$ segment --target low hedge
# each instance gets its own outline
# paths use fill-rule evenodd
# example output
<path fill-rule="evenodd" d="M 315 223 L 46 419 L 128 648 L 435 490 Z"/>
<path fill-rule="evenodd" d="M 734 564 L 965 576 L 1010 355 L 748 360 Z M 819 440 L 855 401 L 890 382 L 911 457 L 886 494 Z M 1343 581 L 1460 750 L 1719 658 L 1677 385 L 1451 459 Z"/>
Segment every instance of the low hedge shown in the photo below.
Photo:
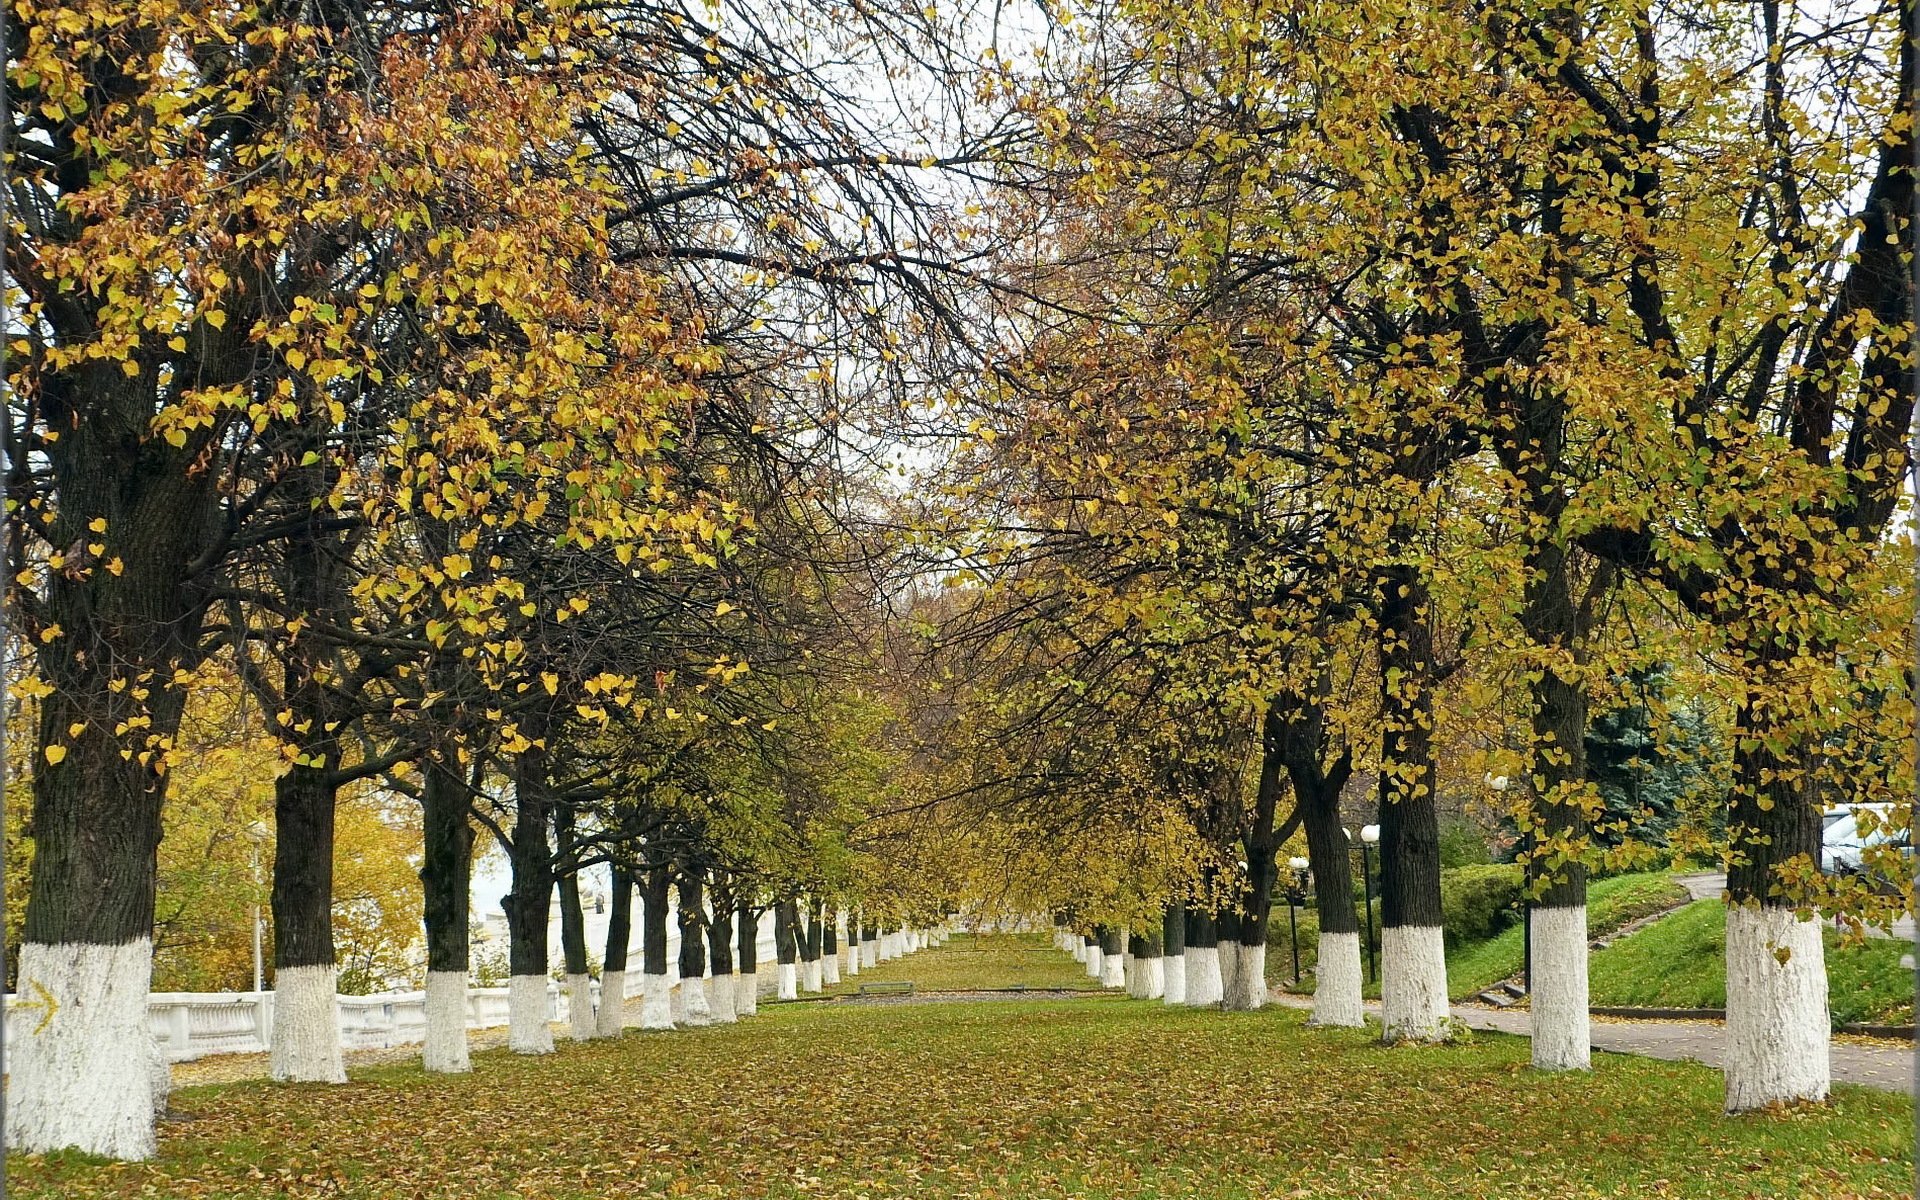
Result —
<path fill-rule="evenodd" d="M 1441 873 L 1441 893 L 1446 945 L 1450 949 L 1490 939 L 1517 921 L 1522 910 L 1524 880 L 1521 868 L 1513 863 L 1445 869 Z"/>

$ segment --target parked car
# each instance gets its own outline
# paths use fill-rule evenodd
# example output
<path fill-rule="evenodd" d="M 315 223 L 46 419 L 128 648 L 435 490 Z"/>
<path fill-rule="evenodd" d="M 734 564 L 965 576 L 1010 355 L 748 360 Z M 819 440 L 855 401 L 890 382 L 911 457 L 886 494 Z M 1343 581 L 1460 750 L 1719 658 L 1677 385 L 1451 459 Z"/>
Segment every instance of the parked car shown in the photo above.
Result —
<path fill-rule="evenodd" d="M 1914 849 L 1911 828 L 1893 828 L 1888 824 L 1893 806 L 1885 804 L 1870 804 L 1833 810 L 1823 814 L 1823 840 L 1821 852 L 1821 869 L 1829 874 L 1856 875 L 1862 873 L 1866 849 L 1871 847 L 1892 846 L 1906 859 L 1912 860 Z M 1863 826 L 1872 826 L 1872 832 L 1863 832 Z M 1870 812 L 1873 820 L 1862 820 Z"/>

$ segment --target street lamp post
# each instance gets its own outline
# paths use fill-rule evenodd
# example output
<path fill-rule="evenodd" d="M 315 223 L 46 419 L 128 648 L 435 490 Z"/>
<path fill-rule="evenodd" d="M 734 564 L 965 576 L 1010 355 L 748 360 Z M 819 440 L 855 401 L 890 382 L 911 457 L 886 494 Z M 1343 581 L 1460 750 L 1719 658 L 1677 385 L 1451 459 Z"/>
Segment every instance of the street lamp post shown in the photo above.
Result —
<path fill-rule="evenodd" d="M 1308 859 L 1296 856 L 1289 859 L 1289 865 L 1292 872 L 1287 890 L 1291 946 L 1293 962 L 1293 979 L 1295 987 L 1299 985 L 1301 976 L 1296 913 L 1297 907 L 1304 899 L 1303 893 L 1309 865 Z"/>
<path fill-rule="evenodd" d="M 1376 944 L 1374 931 L 1371 856 L 1371 848 L 1379 842 L 1380 830 L 1378 824 L 1370 824 L 1362 827 L 1361 838 L 1363 861 L 1363 883 L 1366 919 L 1368 981 L 1374 981 Z"/>
<path fill-rule="evenodd" d="M 256 995 L 263 992 L 263 916 L 259 897 L 261 881 L 261 850 L 271 831 L 261 822 L 256 820 L 247 827 L 246 833 L 249 840 L 253 889 L 252 924 L 253 991 Z"/>

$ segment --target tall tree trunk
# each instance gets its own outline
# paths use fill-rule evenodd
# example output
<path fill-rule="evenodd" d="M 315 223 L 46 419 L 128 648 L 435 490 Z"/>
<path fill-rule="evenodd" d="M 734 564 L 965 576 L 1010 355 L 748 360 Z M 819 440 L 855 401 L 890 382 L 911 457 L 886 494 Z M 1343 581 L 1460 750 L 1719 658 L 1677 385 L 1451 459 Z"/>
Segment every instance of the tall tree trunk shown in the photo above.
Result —
<path fill-rule="evenodd" d="M 780 1000 L 792 1000 L 798 997 L 798 975 L 797 971 L 798 941 L 796 926 L 798 922 L 797 905 L 793 899 L 780 899 L 775 904 L 775 936 L 778 976 L 776 998 Z"/>
<path fill-rule="evenodd" d="M 1220 1004 L 1225 1009 L 1231 998 L 1241 987 L 1241 914 L 1237 907 L 1237 899 L 1224 900 L 1215 915 L 1216 951 L 1221 984 Z"/>
<path fill-rule="evenodd" d="M 1129 966 L 1126 982 L 1127 992 L 1131 999 L 1148 999 L 1147 989 L 1148 971 L 1146 965 L 1148 960 L 1147 939 L 1140 933 L 1129 929 L 1126 940 L 1126 953 Z"/>
<path fill-rule="evenodd" d="M 1432 692 L 1433 659 L 1427 578 L 1419 568 L 1396 563 L 1382 570 L 1379 594 L 1382 744 L 1379 803 L 1381 867 L 1383 1037 L 1387 1041 L 1442 1041 L 1450 1029 L 1442 927 L 1438 826 L 1434 792 Z"/>
<path fill-rule="evenodd" d="M 1099 931 L 1102 957 L 1101 986 L 1108 988 L 1120 988 L 1124 986 L 1124 939 L 1121 930 L 1114 926 L 1105 926 Z"/>
<path fill-rule="evenodd" d="M 821 958 L 823 943 L 823 918 L 822 907 L 818 901 L 810 901 L 802 913 L 803 939 L 799 948 L 801 961 L 801 991 L 816 993 L 822 990 L 823 980 Z"/>
<path fill-rule="evenodd" d="M 1801 918 L 1778 884 L 1782 868 L 1818 862 L 1822 839 L 1816 756 L 1799 736 L 1775 728 L 1770 706 L 1796 683 L 1785 677 L 1795 668 L 1774 647 L 1764 645 L 1743 654 L 1748 694 L 1737 713 L 1728 831 L 1731 852 L 1725 951 L 1727 987 L 1726 1109 L 1731 1112 L 1749 1111 L 1776 1102 L 1825 1100 L 1831 1088 L 1830 1011 L 1821 921 Z"/>
<path fill-rule="evenodd" d="M 1530 905 L 1532 1062 L 1535 1067 L 1550 1070 L 1586 1070 L 1590 1065 L 1587 894 L 1587 866 L 1578 856 L 1584 852 L 1588 821 L 1580 803 L 1586 780 L 1585 748 L 1587 698 L 1574 673 L 1578 629 L 1565 548 L 1554 539 L 1538 539 L 1529 547 L 1523 630 L 1547 660 L 1536 665 L 1531 691 L 1531 778 L 1537 834 L 1534 843 L 1574 850 L 1574 857 L 1558 866 L 1547 865 L 1557 854 L 1530 855 L 1526 874 L 1534 893 Z M 1558 514 L 1541 514 L 1542 521 Z"/>
<path fill-rule="evenodd" d="M 844 914 L 835 909 L 828 916 L 823 925 L 821 956 L 823 987 L 835 986 L 842 981 L 839 966 L 839 927 Z"/>
<path fill-rule="evenodd" d="M 281 671 L 279 738 L 295 754 L 275 783 L 275 856 L 271 902 L 274 930 L 275 993 L 269 1071 L 275 1080 L 338 1083 L 346 1080 L 339 1036 L 336 957 L 332 931 L 334 825 L 342 755 L 341 732 L 350 715 L 332 698 L 344 684 L 330 648 L 315 632 L 288 633 L 278 652 Z M 342 551 L 308 525 L 286 539 L 277 572 L 286 602 L 292 612 L 345 625 L 342 568 L 335 556 Z M 297 495 L 319 499 L 328 483 L 311 469 L 297 472 L 292 485 Z"/>
<path fill-rule="evenodd" d="M 271 902 L 274 931 L 275 992 L 270 1049 L 270 1075 L 280 1081 L 344 1083 L 346 1078 L 338 1028 L 335 950 L 332 933 L 333 844 L 336 785 L 331 775 L 339 768 L 339 743 L 329 738 L 330 745 L 307 741 L 300 750 L 308 765 L 294 764 L 275 781 L 275 856 Z M 288 698 L 298 721 L 311 721 L 315 730 L 325 725 L 324 706 L 306 707 Z"/>
<path fill-rule="evenodd" d="M 641 1027 L 648 1030 L 673 1029 L 671 983 L 668 968 L 668 934 L 670 871 L 665 865 L 650 867 L 645 873 L 645 893 L 642 911 L 643 933 L 643 1001 Z"/>
<path fill-rule="evenodd" d="M 501 900 L 509 931 L 509 1047 L 515 1054 L 544 1054 L 552 1052 L 548 927 L 554 889 L 553 857 L 548 838 L 553 808 L 546 750 L 537 743 L 515 756 L 513 770 L 515 789 L 515 819 L 508 854 L 511 871 L 510 893 Z M 544 732 L 526 731 L 537 742 Z"/>
<path fill-rule="evenodd" d="M 708 1004 L 713 1020 L 722 1023 L 731 1023 L 737 1019 L 733 951 L 733 904 L 731 891 L 721 883 L 721 876 L 716 874 L 711 889 L 710 917 L 708 947 L 711 975 L 709 982 Z"/>
<path fill-rule="evenodd" d="M 154 1116 L 166 1103 L 168 1074 L 148 1018 L 158 848 L 167 775 L 165 756 L 148 751 L 175 741 L 186 697 L 175 670 L 198 661 L 205 599 L 191 566 L 216 538 L 224 474 L 195 465 L 203 445 L 174 449 L 150 429 L 157 383 L 151 369 L 131 380 L 104 357 L 81 364 L 44 384 L 36 399 L 60 438 L 42 445 L 54 501 L 44 509 L 17 508 L 10 518 L 16 549 L 27 544 L 20 527 L 31 521 L 52 548 L 102 545 L 92 558 L 121 561 L 121 569 L 49 570 L 39 597 L 37 630 L 15 624 L 8 631 L 34 633 L 34 666 L 52 691 L 41 700 L 31 776 L 34 859 L 17 973 L 20 1019 L 8 1022 L 5 1130 L 9 1149 L 36 1153 L 66 1148 L 119 1159 L 144 1160 L 155 1152 Z M 9 618 L 23 614 L 10 595 Z"/>
<path fill-rule="evenodd" d="M 569 1035 L 574 1040 L 590 1040 L 597 1035 L 597 1023 L 592 1004 L 592 989 L 582 902 L 577 869 L 572 865 L 575 857 L 574 813 L 571 807 L 563 804 L 555 807 L 553 814 L 557 858 L 564 865 L 556 877 L 559 899 L 562 952 L 569 1006 Z"/>
<path fill-rule="evenodd" d="M 704 979 L 707 958 L 703 936 L 704 913 L 703 869 L 690 864 L 683 868 L 677 880 L 679 927 L 681 942 L 679 961 L 680 984 L 676 990 L 676 1020 L 691 1026 L 711 1025 L 713 1019 L 706 997 Z"/>
<path fill-rule="evenodd" d="M 759 912 L 744 894 L 739 903 L 737 914 L 738 976 L 735 987 L 735 1006 L 737 1016 L 756 1015 L 759 988 L 757 966 L 759 922 Z"/>
<path fill-rule="evenodd" d="M 1187 916 L 1185 904 L 1177 900 L 1165 906 L 1162 925 L 1163 988 L 1161 997 L 1164 1003 L 1171 1005 L 1184 1005 L 1187 999 L 1186 974 L 1186 938 Z"/>
<path fill-rule="evenodd" d="M 626 969 L 631 931 L 631 908 L 634 885 L 631 873 L 617 862 L 609 866 L 610 881 L 609 918 L 602 966 L 600 1004 L 597 1014 L 597 1035 L 601 1037 L 618 1037 L 625 1025 Z"/>
<path fill-rule="evenodd" d="M 1360 924 L 1352 899 L 1351 840 L 1340 822 L 1340 795 L 1351 773 L 1351 752 L 1342 751 L 1329 766 L 1324 701 L 1329 682 L 1324 666 L 1318 673 L 1311 692 L 1289 692 L 1276 699 L 1264 734 L 1271 754 L 1285 764 L 1305 834 L 1319 917 L 1319 950 L 1313 1013 L 1310 1026 L 1364 1027 L 1364 1016 Z"/>
<path fill-rule="evenodd" d="M 1213 912 L 1206 905 L 1211 901 L 1198 905 L 1188 905 L 1185 910 L 1185 1004 L 1198 1007 L 1211 1007 L 1219 1004 L 1224 993 L 1217 947 L 1218 933 Z"/>
<path fill-rule="evenodd" d="M 424 1069 L 431 1073 L 466 1073 L 470 1068 L 467 1028 L 467 993 L 470 963 L 470 896 L 474 835 L 468 793 L 451 763 L 427 763 L 424 770 L 422 887 L 424 921 L 427 947 L 426 1026 L 423 1054 Z"/>

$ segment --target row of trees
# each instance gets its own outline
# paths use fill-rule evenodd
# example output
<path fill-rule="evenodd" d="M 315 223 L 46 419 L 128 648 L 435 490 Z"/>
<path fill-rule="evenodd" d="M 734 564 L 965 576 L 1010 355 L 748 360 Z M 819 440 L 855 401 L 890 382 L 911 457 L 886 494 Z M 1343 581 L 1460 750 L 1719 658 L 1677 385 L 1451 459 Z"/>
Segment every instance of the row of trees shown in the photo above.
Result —
<path fill-rule="evenodd" d="M 891 926 L 964 898 L 1206 949 L 1184 993 L 1256 1006 L 1277 851 L 1300 835 L 1325 896 L 1351 892 L 1341 796 L 1371 787 L 1381 830 L 1387 1036 L 1428 1040 L 1446 1033 L 1435 805 L 1441 774 L 1502 780 L 1535 900 L 1537 1064 L 1586 1065 L 1585 876 L 1641 852 L 1641 811 L 1605 808 L 1583 753 L 1590 725 L 1631 701 L 1666 720 L 1639 681 L 1671 669 L 1686 701 L 1726 713 L 1731 1108 L 1826 1094 L 1821 908 L 1871 920 L 1893 909 L 1812 869 L 1824 805 L 1906 796 L 1908 544 L 1893 531 L 1912 409 L 1913 6 L 1436 0 L 1181 9 L 1115 0 L 996 49 L 992 15 L 919 8 L 532 3 L 208 7 L 188 0 L 13 5 L 8 427 L 9 614 L 33 668 L 15 690 L 32 735 L 32 867 L 17 975 L 31 1020 L 10 1061 L 15 1143 L 140 1158 L 154 1147 L 143 1054 L 163 816 L 202 692 L 251 705 L 273 746 L 274 1075 L 337 1080 L 335 870 L 340 797 L 373 787 L 417 805 L 435 1069 L 464 1061 L 450 1016 L 469 977 L 468 894 L 476 838 L 505 850 L 517 1046 L 538 1049 L 555 890 L 567 974 L 586 975 L 577 878 L 604 864 L 652 934 L 679 889 L 684 952 L 717 967 L 758 909 L 774 904 L 793 943 L 842 906 Z M 1320 1020 L 1359 1020 L 1358 934 L 1333 910 L 1323 931 Z M 885 482 L 922 436 L 941 448 L 936 506 Z"/>
<path fill-rule="evenodd" d="M 1534 1064 L 1552 1070 L 1588 1066 L 1586 878 L 1646 856 L 1651 806 L 1607 806 L 1585 748 L 1595 723 L 1633 706 L 1666 738 L 1674 703 L 1714 710 L 1731 752 L 1721 802 L 1729 876 L 1727 1108 L 1826 1097 L 1829 1028 L 1819 912 L 1882 923 L 1912 902 L 1818 873 L 1822 811 L 1883 800 L 1903 828 L 1910 812 L 1912 550 L 1899 511 L 1914 401 L 1914 6 L 1597 2 L 1270 4 L 1179 11 L 1123 2 L 1097 9 L 1031 102 L 1048 137 L 1046 186 L 1012 178 L 1002 200 L 1024 238 L 1003 269 L 1031 286 L 999 310 L 1010 350 L 997 387 L 969 398 L 977 437 L 951 486 L 956 593 L 930 613 L 950 650 L 951 793 L 970 819 L 1084 865 L 1026 902 L 1070 912 L 1074 928 L 1185 940 L 1185 995 L 1256 1007 L 1278 848 L 1298 831 L 1324 898 L 1353 892 L 1341 797 L 1371 790 L 1380 831 L 1385 1038 L 1447 1037 L 1436 795 L 1472 788 L 1514 825 L 1532 899 Z M 1324 905 L 1316 1021 L 1361 1021 L 1359 945 L 1351 906 Z"/>
<path fill-rule="evenodd" d="M 605 864 L 621 914 L 644 887 L 648 979 L 663 982 L 667 889 L 678 888 L 686 972 L 731 976 L 729 927 L 771 905 L 819 938 L 822 904 L 897 924 L 925 903 L 854 831 L 883 797 L 891 734 L 887 696 L 862 683 L 888 550 L 872 534 L 892 502 L 849 465 L 874 452 L 867 418 L 899 408 L 909 339 L 932 364 L 956 306 L 924 253 L 947 216 L 912 180 L 986 155 L 993 136 L 876 119 L 858 84 L 868 70 L 893 72 L 935 106 L 949 85 L 934 13 L 872 13 L 854 30 L 827 6 L 796 5 L 775 14 L 698 5 L 532 3 L 242 5 L 92 3 L 52 6 L 12 3 L 7 451 L 9 617 L 32 666 L 15 689 L 15 720 L 31 723 L 30 879 L 16 975 L 26 1017 L 9 1049 L 11 1145 L 142 1158 L 154 1149 L 147 1024 L 162 830 L 183 849 L 187 811 L 167 800 L 179 776 L 204 779 L 202 725 L 270 742 L 273 1076 L 338 1082 L 336 901 L 341 799 L 369 790 L 418 810 L 432 1070 L 464 1067 L 470 880 L 477 838 L 506 852 L 515 1047 L 536 1050 L 546 1035 L 547 915 L 557 888 L 567 973 L 585 980 L 578 873 Z"/>

